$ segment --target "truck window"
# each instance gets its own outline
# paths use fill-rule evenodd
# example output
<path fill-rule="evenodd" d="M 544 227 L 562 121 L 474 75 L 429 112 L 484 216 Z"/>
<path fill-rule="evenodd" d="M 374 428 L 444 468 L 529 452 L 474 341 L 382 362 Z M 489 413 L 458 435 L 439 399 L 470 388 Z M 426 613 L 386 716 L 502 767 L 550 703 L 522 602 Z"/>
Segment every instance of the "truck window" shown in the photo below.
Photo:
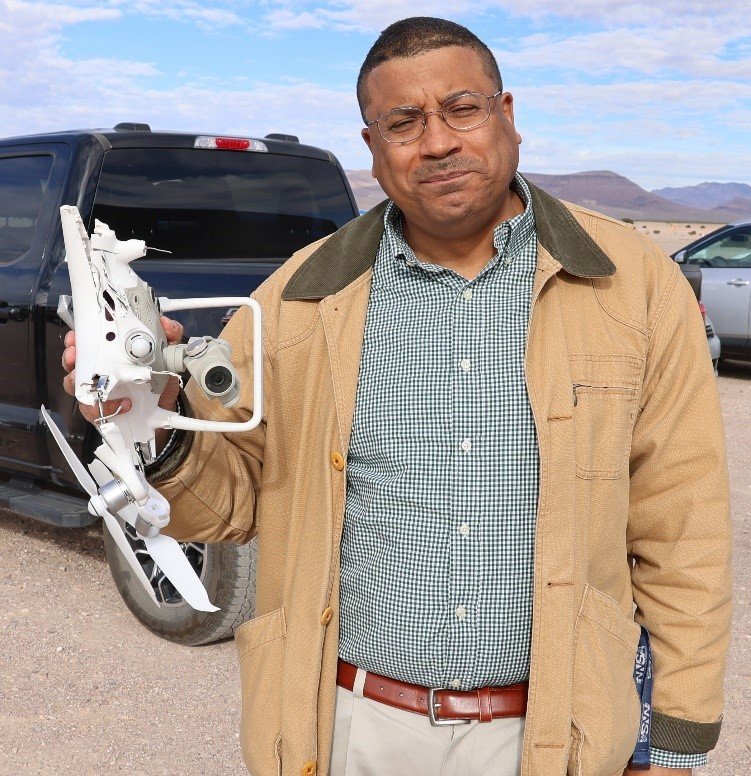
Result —
<path fill-rule="evenodd" d="M 32 155 L 34 156 L 0 157 L 0 263 L 12 262 L 26 253 L 31 245 L 37 220 L 40 213 L 43 199 L 53 162 L 52 155 Z"/>
<path fill-rule="evenodd" d="M 134 238 L 145 240 L 148 246 L 172 253 L 149 252 L 146 258 L 201 259 L 285 259 L 298 249 L 334 231 L 355 216 L 339 170 L 329 162 L 303 157 L 264 153 L 187 149 L 113 149 L 105 156 L 96 195 L 93 216 L 109 225 L 121 239 Z"/>

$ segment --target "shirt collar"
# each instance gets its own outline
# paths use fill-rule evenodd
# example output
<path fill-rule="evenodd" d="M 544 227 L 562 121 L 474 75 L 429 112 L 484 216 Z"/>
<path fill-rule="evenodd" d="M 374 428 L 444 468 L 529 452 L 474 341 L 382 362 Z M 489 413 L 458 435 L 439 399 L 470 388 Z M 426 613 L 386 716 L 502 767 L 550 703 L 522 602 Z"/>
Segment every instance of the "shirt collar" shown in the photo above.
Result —
<path fill-rule="evenodd" d="M 494 229 L 493 240 L 498 256 L 508 263 L 524 248 L 535 233 L 535 223 L 530 191 L 526 182 L 517 172 L 509 187 L 518 194 L 525 207 L 523 212 L 497 225 Z M 403 213 L 393 201 L 389 201 L 383 216 L 384 228 L 384 240 L 389 248 L 388 253 L 400 261 L 410 265 L 419 264 L 427 269 L 434 266 L 421 263 L 404 237 L 403 228 Z"/>

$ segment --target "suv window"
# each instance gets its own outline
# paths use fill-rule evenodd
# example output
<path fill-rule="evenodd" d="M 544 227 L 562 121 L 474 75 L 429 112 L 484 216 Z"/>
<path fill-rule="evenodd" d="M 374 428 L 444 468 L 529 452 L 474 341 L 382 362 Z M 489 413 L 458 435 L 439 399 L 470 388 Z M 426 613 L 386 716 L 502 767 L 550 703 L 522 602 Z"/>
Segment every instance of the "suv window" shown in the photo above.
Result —
<path fill-rule="evenodd" d="M 692 264 L 698 264 L 703 267 L 751 268 L 751 226 L 744 226 L 725 233 L 721 236 L 714 240 L 686 253 L 686 262 Z"/>
<path fill-rule="evenodd" d="M 22 256 L 30 247 L 33 239 L 36 223 L 40 213 L 43 199 L 53 162 L 52 155 L 35 155 L 33 156 L 7 157 L 0 158 L 0 263 L 12 262 Z"/>
<path fill-rule="evenodd" d="M 171 251 L 171 258 L 241 258 L 254 259 L 287 258 L 299 248 L 333 232 L 355 216 L 341 175 L 335 164 L 310 158 L 266 153 L 187 149 L 114 149 L 105 156 L 92 216 L 110 225 L 121 239 L 135 238 L 145 240 L 149 247 Z M 165 254 L 149 253 L 146 257 L 165 258 Z"/>

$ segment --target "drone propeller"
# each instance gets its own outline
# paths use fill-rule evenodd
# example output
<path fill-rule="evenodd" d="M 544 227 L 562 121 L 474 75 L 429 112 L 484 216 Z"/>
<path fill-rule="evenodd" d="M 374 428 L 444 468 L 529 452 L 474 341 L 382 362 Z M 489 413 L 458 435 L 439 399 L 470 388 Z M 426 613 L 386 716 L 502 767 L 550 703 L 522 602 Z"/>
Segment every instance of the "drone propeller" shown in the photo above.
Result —
<path fill-rule="evenodd" d="M 126 536 L 120 523 L 115 516 L 103 509 L 101 516 L 118 548 L 144 589 L 152 600 L 158 604 L 154 589 L 145 573 L 132 548 Z M 103 485 L 112 480 L 112 474 L 101 461 L 94 459 L 90 465 L 90 469 L 99 484 Z"/>
<path fill-rule="evenodd" d="M 195 609 L 201 611 L 213 612 L 220 610 L 210 602 L 207 592 L 177 541 L 173 538 L 162 534 L 158 534 L 153 537 L 142 537 L 148 552 L 156 563 L 164 572 L 170 581 L 187 603 Z"/>
<path fill-rule="evenodd" d="M 42 415 L 60 449 L 82 487 L 90 496 L 89 509 L 92 513 L 101 516 L 121 552 L 139 581 L 153 601 L 158 604 L 153 587 L 146 576 L 118 520 L 105 507 L 94 480 L 74 452 L 44 407 L 41 407 Z M 159 566 L 186 602 L 196 610 L 211 612 L 219 610 L 211 602 L 195 571 L 175 539 L 159 534 L 153 537 L 145 537 L 138 534 L 155 563 Z M 101 487 L 112 481 L 113 476 L 106 463 L 95 459 L 89 467 Z M 134 527 L 139 514 L 137 505 L 129 503 L 117 512 Z M 112 452 L 106 445 L 97 449 L 98 456 L 103 448 Z M 122 443 L 122 436 L 115 434 L 116 439 Z"/>
<path fill-rule="evenodd" d="M 52 435 L 77 479 L 83 488 L 90 497 L 97 495 L 98 491 L 96 484 L 87 470 L 77 457 L 61 432 L 47 411 L 43 404 L 41 407 L 41 414 Z"/>
<path fill-rule="evenodd" d="M 154 561 L 162 570 L 186 602 L 196 610 L 213 612 L 219 609 L 210 603 L 207 593 L 177 541 L 171 537 L 159 534 L 152 538 L 142 536 L 138 533 L 138 538 L 145 543 L 147 551 Z M 91 471 L 98 482 L 102 485 L 111 480 L 112 476 L 104 463 L 96 459 L 90 465 Z M 153 587 L 148 581 L 129 544 L 118 521 L 114 521 L 127 547 L 127 559 L 132 558 L 137 565 L 152 597 L 154 597 Z M 134 527 L 139 514 L 137 505 L 128 503 L 118 514 Z M 124 555 L 126 550 L 117 542 Z"/>
<path fill-rule="evenodd" d="M 52 419 L 44 406 L 41 406 L 41 413 L 52 435 L 80 484 L 91 498 L 89 502 L 89 511 L 101 517 L 121 552 L 144 589 L 153 601 L 158 604 L 153 588 L 134 554 L 132 549 L 117 519 L 99 503 L 94 507 L 92 500 L 99 495 L 96 484 L 87 470 L 77 457 L 58 427 Z M 101 485 L 112 480 L 112 475 L 102 463 L 96 460 L 91 465 L 92 471 Z"/>

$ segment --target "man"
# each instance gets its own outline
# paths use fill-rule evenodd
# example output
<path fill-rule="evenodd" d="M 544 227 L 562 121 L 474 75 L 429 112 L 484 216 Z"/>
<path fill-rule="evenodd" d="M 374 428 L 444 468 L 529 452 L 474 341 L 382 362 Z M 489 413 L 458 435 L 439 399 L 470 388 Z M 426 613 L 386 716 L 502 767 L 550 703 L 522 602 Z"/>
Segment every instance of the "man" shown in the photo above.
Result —
<path fill-rule="evenodd" d="M 185 434 L 150 475 L 173 505 L 169 533 L 182 540 L 245 542 L 258 533 L 257 616 L 237 631 L 243 697 L 242 748 L 252 774 L 491 774 L 611 776 L 623 773 L 640 733 L 641 707 L 633 676 L 641 623 L 650 632 L 654 656 L 652 773 L 690 774 L 715 744 L 721 724 L 722 684 L 730 614 L 728 490 L 721 418 L 706 339 L 691 291 L 675 265 L 627 226 L 551 198 L 519 176 L 512 101 L 488 48 L 462 26 L 438 19 L 413 17 L 385 29 L 365 60 L 357 86 L 374 173 L 391 200 L 293 257 L 254 294 L 264 308 L 265 422 L 248 435 Z M 252 357 L 251 321 L 241 310 L 224 330 L 237 365 L 247 373 Z M 196 415 L 239 420 L 253 407 L 248 378 L 238 407 L 224 411 L 188 389 L 188 401 Z"/>

